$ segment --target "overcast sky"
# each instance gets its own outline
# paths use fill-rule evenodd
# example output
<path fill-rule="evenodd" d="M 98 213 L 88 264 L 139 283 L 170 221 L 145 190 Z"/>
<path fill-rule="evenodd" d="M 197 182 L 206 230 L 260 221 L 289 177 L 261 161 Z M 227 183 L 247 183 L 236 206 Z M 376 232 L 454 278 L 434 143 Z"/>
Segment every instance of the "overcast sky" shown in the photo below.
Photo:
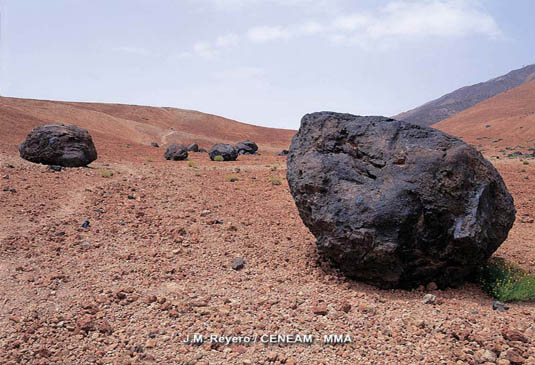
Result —
<path fill-rule="evenodd" d="M 535 0 L 173 0 L 0 0 L 1 11 L 0 62 L 0 94 L 6 96 L 42 99 L 109 102 L 187 108 L 220 115 L 247 123 L 284 128 L 298 128 L 301 116 L 309 112 L 329 110 L 365 115 L 392 115 L 419 105 L 462 86 L 482 81 L 535 62 Z"/>

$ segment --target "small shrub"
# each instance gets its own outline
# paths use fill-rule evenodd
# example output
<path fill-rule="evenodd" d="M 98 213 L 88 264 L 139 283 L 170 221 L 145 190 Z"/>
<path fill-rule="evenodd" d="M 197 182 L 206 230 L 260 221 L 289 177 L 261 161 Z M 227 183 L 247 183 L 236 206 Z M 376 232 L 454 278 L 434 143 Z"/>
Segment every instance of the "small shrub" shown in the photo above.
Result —
<path fill-rule="evenodd" d="M 191 160 L 189 161 L 188 162 L 188 166 L 192 168 L 197 168 L 197 165 L 195 161 Z"/>
<path fill-rule="evenodd" d="M 218 155 L 214 157 L 214 161 L 218 161 L 219 162 L 224 161 L 224 157 L 220 155 Z"/>
<path fill-rule="evenodd" d="M 153 160 L 151 159 L 147 159 L 148 164 L 149 163 L 153 162 Z"/>
<path fill-rule="evenodd" d="M 272 176 L 269 178 L 269 182 L 270 181 L 272 185 L 281 185 L 282 181 L 280 177 Z"/>
<path fill-rule="evenodd" d="M 529 165 L 529 162 L 527 161 L 523 161 L 524 166 L 525 165 Z"/>
<path fill-rule="evenodd" d="M 488 294 L 497 299 L 504 302 L 519 301 L 531 301 L 535 300 L 535 275 L 530 275 L 517 265 L 506 261 L 502 259 L 496 259 L 488 262 L 482 269 L 480 275 L 480 280 L 482 287 Z"/>
<path fill-rule="evenodd" d="M 239 181 L 239 178 L 237 176 L 233 175 L 230 175 L 226 177 L 226 180 L 230 182 L 234 182 Z"/>
<path fill-rule="evenodd" d="M 111 170 L 105 169 L 100 171 L 101 177 L 105 178 L 109 178 L 113 176 L 113 172 Z"/>

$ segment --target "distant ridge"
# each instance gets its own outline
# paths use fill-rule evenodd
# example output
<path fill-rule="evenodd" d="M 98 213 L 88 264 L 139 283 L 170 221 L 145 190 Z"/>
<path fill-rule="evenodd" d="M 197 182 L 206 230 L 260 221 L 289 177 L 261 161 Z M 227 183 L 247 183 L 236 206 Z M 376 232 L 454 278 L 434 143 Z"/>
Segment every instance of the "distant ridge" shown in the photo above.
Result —
<path fill-rule="evenodd" d="M 501 150 L 506 154 L 518 151 L 531 154 L 535 149 L 535 80 L 499 94 L 432 126 L 462 139 L 466 142 L 477 145 L 486 151 L 495 153 Z"/>
<path fill-rule="evenodd" d="M 498 94 L 516 87 L 530 81 L 535 80 L 535 63 L 517 70 L 512 71 L 505 75 L 483 82 L 473 85 L 461 88 L 416 108 L 403 113 L 397 114 L 394 118 L 406 121 L 423 126 L 428 126 L 443 120 L 452 116 Z"/>
<path fill-rule="evenodd" d="M 197 143 L 200 147 L 208 149 L 216 143 L 234 143 L 247 139 L 254 141 L 259 145 L 261 152 L 275 153 L 288 148 L 295 131 L 250 125 L 218 116 L 195 111 L 175 108 L 114 104 L 71 102 L 40 100 L 0 97 L 0 152 L 18 153 L 17 146 L 33 128 L 39 125 L 57 123 L 74 124 L 86 129 L 91 133 L 100 156 L 113 156 L 121 146 L 127 156 L 134 155 L 141 148 L 130 148 L 125 146 L 135 146 L 150 148 L 151 143 L 155 142 L 163 146 L 172 143 Z"/>

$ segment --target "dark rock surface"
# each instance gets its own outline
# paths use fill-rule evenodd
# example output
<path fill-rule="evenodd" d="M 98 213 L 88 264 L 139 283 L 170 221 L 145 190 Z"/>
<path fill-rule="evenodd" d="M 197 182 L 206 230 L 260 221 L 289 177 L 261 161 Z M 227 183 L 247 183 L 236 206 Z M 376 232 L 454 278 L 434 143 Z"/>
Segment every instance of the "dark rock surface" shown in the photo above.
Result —
<path fill-rule="evenodd" d="M 285 149 L 283 150 L 279 153 L 278 152 L 278 156 L 287 156 L 289 152 L 289 151 Z"/>
<path fill-rule="evenodd" d="M 87 130 L 73 125 L 69 126 L 61 124 L 41 126 L 34 128 L 26 138 L 19 146 L 19 151 L 22 158 L 32 162 L 65 167 L 78 167 L 85 166 L 97 159 L 97 153 L 91 137 Z"/>
<path fill-rule="evenodd" d="M 287 178 L 301 218 L 317 239 L 318 251 L 348 276 L 385 288 L 401 287 L 410 288 L 431 282 L 437 283 L 439 287 L 458 285 L 486 261 L 505 239 L 515 219 L 515 210 L 512 198 L 495 168 L 477 151 L 460 140 L 436 130 L 382 117 L 360 117 L 348 114 L 324 112 L 305 115 L 290 147 Z"/>
<path fill-rule="evenodd" d="M 174 161 L 185 160 L 188 158 L 188 154 L 187 147 L 181 144 L 172 144 L 167 147 L 164 156 L 166 160 L 172 160 Z"/>
<path fill-rule="evenodd" d="M 235 147 L 239 154 L 254 155 L 258 151 L 258 147 L 256 143 L 248 140 L 245 141 L 239 142 L 238 142 Z"/>
<path fill-rule="evenodd" d="M 152 142 L 151 145 L 153 147 L 157 147 L 155 148 L 159 147 L 159 144 L 155 142 Z"/>
<path fill-rule="evenodd" d="M 194 143 L 192 144 L 190 144 L 187 148 L 188 151 L 195 152 L 199 152 L 199 148 L 198 144 Z"/>
<path fill-rule="evenodd" d="M 238 152 L 232 145 L 226 144 L 216 144 L 210 149 L 209 154 L 211 160 L 214 160 L 216 156 L 222 156 L 225 161 L 232 161 L 236 160 L 238 156 Z"/>
<path fill-rule="evenodd" d="M 237 257 L 233 260 L 232 265 L 232 269 L 235 270 L 241 270 L 244 266 L 244 259 L 241 257 Z"/>

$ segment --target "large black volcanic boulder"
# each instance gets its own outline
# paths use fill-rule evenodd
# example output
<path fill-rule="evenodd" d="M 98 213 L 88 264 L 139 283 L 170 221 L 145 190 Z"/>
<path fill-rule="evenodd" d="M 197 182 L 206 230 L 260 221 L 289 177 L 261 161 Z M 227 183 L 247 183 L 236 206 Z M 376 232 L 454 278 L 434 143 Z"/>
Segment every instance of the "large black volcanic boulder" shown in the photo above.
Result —
<path fill-rule="evenodd" d="M 188 157 L 188 151 L 186 146 L 182 144 L 172 144 L 167 147 L 167 148 L 164 154 L 165 159 L 168 160 L 178 161 L 181 160 L 186 160 Z"/>
<path fill-rule="evenodd" d="M 238 142 L 235 147 L 239 154 L 253 155 L 257 153 L 258 147 L 256 143 L 248 140 L 245 141 L 239 142 Z"/>
<path fill-rule="evenodd" d="M 215 160 L 216 156 L 220 156 L 222 157 L 224 161 L 232 161 L 236 160 L 238 156 L 238 152 L 232 145 L 226 144 L 216 144 L 211 148 L 209 152 L 208 152 L 211 160 Z"/>
<path fill-rule="evenodd" d="M 73 125 L 68 126 L 61 124 L 56 124 L 52 125 L 45 125 L 34 128 L 26 138 L 19 146 L 19 151 L 22 158 L 32 162 L 67 167 L 78 167 L 85 166 L 97 159 L 97 153 L 91 137 L 87 130 Z"/>
<path fill-rule="evenodd" d="M 458 285 L 488 259 L 506 238 L 515 218 L 515 209 L 513 200 L 497 170 L 477 151 L 460 140 L 437 130 L 383 117 L 365 117 L 327 112 L 304 115 L 299 131 L 293 138 L 288 159 L 287 179 L 301 218 L 317 239 L 318 251 L 348 276 L 385 288 L 401 287 L 409 288 L 435 281 L 440 287 Z"/>

